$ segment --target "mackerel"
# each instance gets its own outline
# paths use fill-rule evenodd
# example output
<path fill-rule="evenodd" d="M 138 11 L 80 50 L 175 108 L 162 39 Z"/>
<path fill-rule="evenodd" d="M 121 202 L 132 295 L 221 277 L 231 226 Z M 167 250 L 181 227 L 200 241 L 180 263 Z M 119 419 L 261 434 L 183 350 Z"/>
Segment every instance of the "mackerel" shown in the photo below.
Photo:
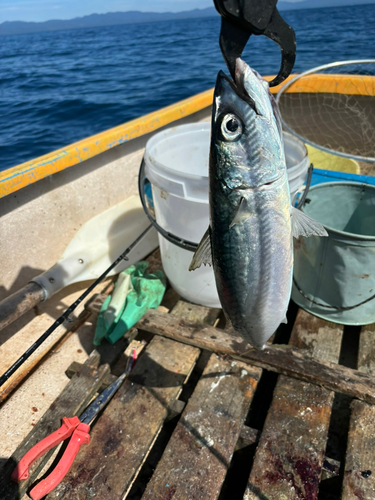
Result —
<path fill-rule="evenodd" d="M 286 322 L 286 315 L 291 293 L 293 269 L 293 236 L 327 235 L 323 226 L 291 206 L 283 143 L 280 114 L 277 105 L 269 91 L 268 83 L 241 60 L 236 60 L 236 82 L 231 81 L 221 70 L 218 75 L 213 100 L 209 174 L 210 225 L 196 251 L 189 269 L 194 270 L 203 263 L 213 265 L 218 295 L 225 314 L 235 330 L 249 343 L 260 350 L 282 322 Z"/>

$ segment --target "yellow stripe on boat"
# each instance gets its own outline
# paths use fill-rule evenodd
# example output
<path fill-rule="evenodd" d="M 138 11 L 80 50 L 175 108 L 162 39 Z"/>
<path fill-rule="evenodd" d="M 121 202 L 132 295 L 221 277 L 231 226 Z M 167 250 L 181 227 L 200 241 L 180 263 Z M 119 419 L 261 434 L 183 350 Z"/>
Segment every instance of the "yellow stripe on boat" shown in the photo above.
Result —
<path fill-rule="evenodd" d="M 4 171 L 0 173 L 0 198 L 13 193 L 48 176 L 78 164 L 103 152 L 138 137 L 156 130 L 183 117 L 193 114 L 211 105 L 213 96 L 213 88 L 204 92 L 126 123 L 72 144 L 65 147 Z M 314 74 L 305 77 L 289 88 L 286 92 L 297 93 L 338 93 L 352 95 L 360 95 L 375 96 L 375 77 L 371 76 Z M 271 88 L 271 92 L 275 94 L 281 89 L 282 85 Z M 289 82 L 296 75 L 291 75 L 284 83 Z M 267 76 L 266 80 L 272 80 L 275 76 Z"/>
<path fill-rule="evenodd" d="M 213 97 L 213 88 L 174 104 L 125 123 L 55 151 L 1 172 L 0 173 L 0 198 L 15 192 L 46 177 L 78 164 L 116 146 L 148 133 L 152 132 L 170 123 L 199 111 L 211 105 Z"/>
<path fill-rule="evenodd" d="M 346 75 L 334 74 L 330 75 L 320 74 L 313 74 L 302 78 L 290 87 L 286 92 L 299 93 L 331 93 L 351 95 L 375 96 L 375 76 L 353 75 Z"/>

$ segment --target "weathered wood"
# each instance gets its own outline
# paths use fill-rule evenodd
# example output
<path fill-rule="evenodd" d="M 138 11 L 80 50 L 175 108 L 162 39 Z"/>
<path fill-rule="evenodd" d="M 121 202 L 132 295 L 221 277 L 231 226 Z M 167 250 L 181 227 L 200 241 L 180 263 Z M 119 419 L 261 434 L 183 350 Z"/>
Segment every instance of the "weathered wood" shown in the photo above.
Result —
<path fill-rule="evenodd" d="M 333 477 L 335 477 L 339 475 L 341 465 L 340 462 L 334 459 L 327 457 L 326 456 L 323 462 L 321 481 L 322 480 L 329 479 Z"/>
<path fill-rule="evenodd" d="M 84 499 L 96 497 L 102 500 L 122 499 L 128 489 L 146 457 L 167 415 L 171 403 L 178 397 L 185 379 L 191 371 L 199 354 L 198 349 L 156 336 L 146 348 L 129 377 L 120 388 L 91 431 L 91 444 L 81 450 L 65 480 L 52 492 L 47 496 L 48 500 L 55 499 Z"/>
<path fill-rule="evenodd" d="M 375 324 L 362 326 L 360 334 L 357 366 L 358 370 L 369 375 L 375 375 Z"/>
<path fill-rule="evenodd" d="M 169 413 L 166 421 L 168 421 L 176 417 L 176 416 L 181 414 L 185 407 L 185 403 L 183 401 L 176 399 L 178 400 L 173 401 L 170 406 L 169 409 Z"/>
<path fill-rule="evenodd" d="M 343 485 L 342 496 L 342 500 L 369 500 L 375 498 L 375 434 L 374 430 L 375 414 L 375 406 L 370 406 L 360 401 L 354 400 L 351 405 L 351 413 Z M 358 359 L 358 370 L 373 376 L 375 372 L 375 324 L 361 327 L 360 339 Z"/>
<path fill-rule="evenodd" d="M 238 362 L 220 359 L 218 355 L 212 354 L 200 380 L 182 415 L 163 455 L 152 477 L 142 498 L 159 500 L 173 497 L 173 500 L 217 499 L 232 457 L 233 452 L 262 370 Z"/>
<path fill-rule="evenodd" d="M 358 400 L 354 400 L 351 405 L 351 416 L 349 432 L 343 484 L 342 500 L 369 500 L 375 498 L 375 438 L 374 425 L 375 417 L 374 406 L 370 406 Z"/>
<path fill-rule="evenodd" d="M 192 323 L 177 319 L 172 316 L 150 310 L 137 324 L 137 328 L 204 349 L 228 355 L 235 359 L 278 373 L 323 387 L 330 390 L 358 398 L 371 404 L 375 404 L 375 380 L 366 374 L 334 363 L 314 360 L 305 351 L 273 346 L 262 351 L 248 350 L 252 348 L 241 338 L 222 330 L 208 326 L 203 326 L 198 323 Z"/>
<path fill-rule="evenodd" d="M 260 436 L 260 431 L 256 429 L 244 425 L 241 430 L 240 433 L 236 446 L 236 450 L 239 450 L 245 447 L 253 445 L 257 443 L 258 443 Z"/>
<path fill-rule="evenodd" d="M 172 310 L 176 305 L 180 299 L 180 295 L 171 287 L 168 287 L 166 291 L 162 300 L 161 305 L 162 306 L 166 307 L 167 309 Z"/>
<path fill-rule="evenodd" d="M 189 401 L 148 486 L 142 498 L 167 498 L 182 499 L 201 498 L 210 499 L 217 498 L 234 450 L 245 417 L 262 370 L 229 360 L 220 359 L 215 355 L 211 355 L 200 379 Z M 214 324 L 221 311 L 179 301 L 173 310 L 172 314 L 187 321 L 193 321 L 205 324 Z"/>
<path fill-rule="evenodd" d="M 103 391 L 117 379 L 125 370 L 128 363 L 129 356 L 131 356 L 134 348 L 136 350 L 138 358 L 140 354 L 144 347 L 144 344 L 135 340 L 132 340 L 127 347 L 122 357 L 116 365 L 114 369 L 115 373 L 111 373 L 103 380 L 101 385 L 98 390 L 99 393 Z M 71 379 L 72 377 L 82 369 L 83 364 L 78 362 L 74 361 L 67 369 L 65 373 L 67 377 Z M 130 338 L 126 336 L 124 337 L 127 341 Z"/>
<path fill-rule="evenodd" d="M 73 362 L 68 368 L 65 373 L 66 373 L 67 377 L 70 379 L 77 373 L 81 370 L 84 364 L 82 363 L 77 362 Z M 98 392 L 101 392 L 117 379 L 117 376 L 110 374 L 108 374 L 108 375 L 103 381 L 101 386 L 99 387 Z"/>
<path fill-rule="evenodd" d="M 90 314 L 88 311 L 82 311 L 80 315 L 73 318 L 72 321 L 60 325 L 53 333 L 19 368 L 0 388 L 0 403 L 4 401 L 13 390 L 19 385 L 58 342 L 69 333 L 76 331 L 88 318 Z M 8 343 L 11 344 L 13 339 L 9 341 L 1 347 L 3 359 L 7 359 L 7 353 Z M 4 373 L 14 363 L 9 363 Z"/>
<path fill-rule="evenodd" d="M 222 309 L 215 308 L 211 308 L 203 306 L 193 304 L 180 300 L 175 306 L 171 312 L 172 315 L 181 319 L 192 322 L 196 322 L 211 326 L 214 324 L 220 313 Z"/>
<path fill-rule="evenodd" d="M 109 365 L 103 365 L 99 366 L 100 359 L 100 355 L 97 351 L 93 351 L 79 373 L 75 375 L 49 409 L 39 421 L 6 463 L 1 471 L 0 488 L 0 498 L 3 500 L 12 500 L 20 498 L 35 479 L 53 453 L 52 450 L 39 459 L 32 468 L 29 479 L 24 481 L 17 485 L 10 480 L 10 476 L 16 465 L 19 461 L 29 449 L 42 439 L 60 427 L 62 417 L 66 416 L 71 417 L 75 415 L 80 415 L 100 386 L 103 380 L 109 373 Z"/>
<path fill-rule="evenodd" d="M 93 314 L 99 314 L 101 308 L 103 304 L 108 296 L 109 293 L 97 293 L 95 294 L 89 298 L 85 304 L 85 309 Z"/>
<path fill-rule="evenodd" d="M 284 500 L 313 500 L 317 498 L 320 480 L 324 459 L 334 393 L 323 388 L 294 379 L 280 376 L 275 387 L 273 398 L 258 445 L 253 466 L 243 500 L 259 500 L 259 498 L 273 498 L 274 493 Z M 338 362 L 343 331 L 343 327 L 325 321 L 311 315 L 303 310 L 299 310 L 293 330 L 290 343 L 308 350 L 312 355 L 331 362 Z"/>
<path fill-rule="evenodd" d="M 76 331 L 89 317 L 91 313 L 90 307 L 95 309 L 95 300 L 99 305 L 103 295 L 93 291 L 89 294 L 87 299 L 78 306 L 72 315 L 69 320 L 60 325 L 19 368 L 0 388 L 0 403 L 4 401 L 14 389 L 18 386 L 52 349 L 67 339 L 69 334 Z M 22 329 L 13 337 L 3 344 L 0 348 L 0 370 L 2 375 L 21 355 L 26 349 L 25 343 L 21 342 L 23 351 L 17 352 L 14 347 L 20 343 L 18 338 L 23 335 Z M 51 318 L 36 318 L 39 324 L 37 337 L 29 344 L 31 345 L 41 336 L 44 330 L 51 326 Z M 100 283 L 95 290 L 106 288 L 107 289 L 112 286 L 112 282 Z"/>
<path fill-rule="evenodd" d="M 0 444 L 1 468 L 27 436 L 38 421 L 55 401 L 70 381 L 65 374 L 65 370 L 73 360 L 84 363 L 93 349 L 92 342 L 95 329 L 95 318 L 91 317 L 74 333 L 68 334 L 57 344 L 53 348 L 33 371 L 0 407 L 0 433 L 2 437 Z M 72 302 L 80 295 L 83 285 L 79 284 L 70 286 L 68 290 L 69 295 L 62 300 L 63 292 L 52 298 L 50 303 L 43 304 L 40 309 L 41 314 L 37 319 L 44 318 L 48 322 L 61 313 L 61 309 L 57 310 L 57 305 L 63 306 Z M 113 362 L 113 359 L 121 355 L 121 350 L 117 352 L 118 344 L 121 348 L 122 338 L 116 345 L 108 344 L 103 344 L 97 348 L 101 355 L 101 365 L 105 362 Z M 33 322 L 29 329 L 39 330 L 39 334 L 43 329 Z M 25 326 L 23 333 L 26 338 L 26 346 L 29 336 Z M 20 338 L 19 340 L 18 349 L 22 349 Z M 42 311 L 47 307 L 47 312 Z"/>

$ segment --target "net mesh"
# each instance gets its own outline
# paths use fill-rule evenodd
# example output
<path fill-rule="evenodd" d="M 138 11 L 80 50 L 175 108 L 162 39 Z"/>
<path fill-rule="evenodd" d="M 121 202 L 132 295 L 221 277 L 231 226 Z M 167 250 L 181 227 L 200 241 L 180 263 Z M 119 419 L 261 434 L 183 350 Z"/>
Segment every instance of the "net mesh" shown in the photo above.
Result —
<path fill-rule="evenodd" d="M 375 60 L 369 61 L 335 63 L 333 67 L 326 66 L 309 70 L 310 74 L 300 75 L 282 88 L 277 97 L 282 117 L 284 127 L 305 142 L 319 149 L 335 154 L 370 163 L 375 162 Z"/>

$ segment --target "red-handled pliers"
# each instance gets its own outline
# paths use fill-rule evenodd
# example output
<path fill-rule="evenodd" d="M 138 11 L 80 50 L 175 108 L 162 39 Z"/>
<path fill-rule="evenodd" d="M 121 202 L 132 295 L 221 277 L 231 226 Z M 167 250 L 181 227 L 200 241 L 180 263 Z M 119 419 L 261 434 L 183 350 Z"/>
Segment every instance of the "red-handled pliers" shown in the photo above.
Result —
<path fill-rule="evenodd" d="M 34 462 L 51 449 L 63 441 L 71 436 L 70 441 L 62 457 L 56 467 L 45 479 L 41 481 L 31 490 L 29 494 L 32 500 L 39 500 L 52 491 L 63 479 L 68 472 L 80 448 L 84 444 L 89 444 L 90 440 L 89 432 L 91 424 L 97 415 L 110 400 L 134 366 L 137 356 L 135 348 L 132 357 L 124 373 L 102 392 L 80 417 L 75 416 L 71 418 L 64 417 L 60 428 L 35 445 L 24 455 L 11 475 L 11 479 L 18 483 L 29 477 L 29 469 Z"/>

